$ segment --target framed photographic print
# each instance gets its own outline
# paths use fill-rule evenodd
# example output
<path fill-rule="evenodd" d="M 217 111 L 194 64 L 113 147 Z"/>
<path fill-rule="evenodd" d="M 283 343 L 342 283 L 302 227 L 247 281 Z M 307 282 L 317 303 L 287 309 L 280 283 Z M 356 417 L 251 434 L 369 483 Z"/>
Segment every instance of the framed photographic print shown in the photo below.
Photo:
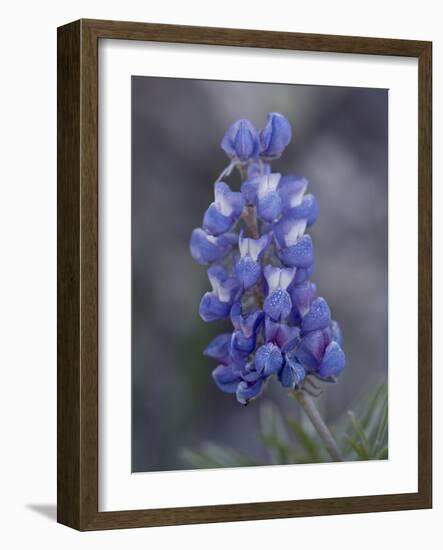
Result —
<path fill-rule="evenodd" d="M 432 507 L 431 236 L 431 42 L 83 20 L 58 28 L 58 521 L 79 530 L 90 530 L 427 508 Z"/>

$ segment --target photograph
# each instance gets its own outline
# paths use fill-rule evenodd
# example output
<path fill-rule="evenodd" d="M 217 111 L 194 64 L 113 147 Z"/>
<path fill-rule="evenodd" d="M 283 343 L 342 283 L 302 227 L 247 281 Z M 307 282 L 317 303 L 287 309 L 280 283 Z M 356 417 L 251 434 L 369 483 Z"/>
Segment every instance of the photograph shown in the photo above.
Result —
<path fill-rule="evenodd" d="M 131 113 L 132 197 L 131 201 L 132 305 L 132 472 L 275 466 L 315 464 L 388 459 L 388 150 L 388 89 L 131 76 Z"/>

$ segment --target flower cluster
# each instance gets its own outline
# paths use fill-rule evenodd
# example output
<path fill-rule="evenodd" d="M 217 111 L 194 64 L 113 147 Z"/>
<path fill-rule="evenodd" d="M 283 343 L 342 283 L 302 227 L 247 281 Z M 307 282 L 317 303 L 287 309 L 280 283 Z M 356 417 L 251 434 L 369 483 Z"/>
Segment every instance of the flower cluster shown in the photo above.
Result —
<path fill-rule="evenodd" d="M 264 129 L 259 132 L 249 120 L 239 120 L 228 129 L 220 145 L 232 160 L 214 185 L 214 200 L 204 214 L 202 227 L 191 232 L 190 251 L 196 261 L 209 267 L 207 271 L 212 290 L 204 294 L 198 310 L 202 319 L 209 322 L 229 318 L 233 326 L 232 333 L 219 334 L 203 352 L 217 361 L 218 365 L 212 373 L 214 381 L 223 392 L 235 393 L 239 403 L 246 404 L 261 393 L 267 380 L 275 376 L 284 388 L 295 389 L 302 387 L 306 376 L 312 375 L 323 380 L 334 381 L 346 365 L 340 329 L 332 317 L 326 300 L 318 296 L 316 285 L 310 281 L 314 267 L 313 243 L 306 231 L 318 218 L 318 206 L 314 195 L 307 193 L 308 182 L 305 177 L 285 176 L 271 171 L 270 161 L 279 158 L 292 136 L 291 124 L 280 113 L 269 113 Z M 235 167 L 239 169 L 242 179 L 240 191 L 234 191 L 223 180 Z"/>

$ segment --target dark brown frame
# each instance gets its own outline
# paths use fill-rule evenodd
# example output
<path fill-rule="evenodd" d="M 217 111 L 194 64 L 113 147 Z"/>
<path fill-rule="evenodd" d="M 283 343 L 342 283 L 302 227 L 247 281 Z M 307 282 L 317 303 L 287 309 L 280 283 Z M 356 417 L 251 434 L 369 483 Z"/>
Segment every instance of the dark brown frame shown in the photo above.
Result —
<path fill-rule="evenodd" d="M 58 461 L 58 522 L 80 530 L 90 530 L 339 514 L 428 508 L 432 507 L 432 249 L 432 80 L 432 42 L 307 34 L 91 20 L 80 20 L 58 28 Z M 189 507 L 108 512 L 98 512 L 98 281 L 97 277 L 98 239 L 98 167 L 98 40 L 103 38 L 280 49 L 416 57 L 419 65 L 419 158 L 418 177 L 419 199 L 419 372 L 418 493 Z"/>

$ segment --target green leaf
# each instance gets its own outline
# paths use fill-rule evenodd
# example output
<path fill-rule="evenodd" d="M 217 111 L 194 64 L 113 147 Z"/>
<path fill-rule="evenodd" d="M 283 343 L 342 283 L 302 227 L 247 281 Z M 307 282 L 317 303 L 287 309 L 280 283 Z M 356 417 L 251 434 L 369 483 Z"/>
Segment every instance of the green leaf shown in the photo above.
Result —
<path fill-rule="evenodd" d="M 341 453 L 345 460 L 382 460 L 388 458 L 388 395 L 386 382 L 378 385 L 373 390 L 358 398 L 351 411 L 343 415 L 333 427 L 339 444 Z M 263 464 L 317 463 L 329 460 L 317 434 L 306 429 L 298 419 L 291 417 L 283 418 L 275 405 L 270 402 L 263 402 L 259 410 L 260 420 L 260 431 L 258 435 L 268 455 L 268 459 Z M 183 449 L 180 454 L 184 462 L 196 468 L 209 468 L 263 465 L 262 459 L 245 456 L 230 448 L 213 442 L 206 442 L 197 450 Z"/>
<path fill-rule="evenodd" d="M 294 418 L 290 418 L 286 419 L 289 426 L 297 437 L 299 442 L 300 442 L 306 451 L 310 462 L 318 462 L 320 459 L 320 454 L 319 450 L 318 443 L 312 435 L 308 433 L 300 422 Z"/>
<path fill-rule="evenodd" d="M 249 466 L 258 465 L 257 461 L 256 461 L 233 450 L 227 447 L 210 442 L 202 444 L 200 451 L 191 450 L 186 448 L 181 451 L 180 456 L 183 461 L 197 468 L 207 468 L 230 467 Z"/>
<path fill-rule="evenodd" d="M 349 449 L 344 448 L 343 453 L 346 458 L 352 459 L 352 450 L 360 460 L 370 460 L 379 459 L 387 454 L 388 407 L 387 383 L 383 383 L 358 402 L 354 411 L 348 412 L 348 421 L 344 428 L 345 436 L 345 440 Z"/>
<path fill-rule="evenodd" d="M 285 424 L 277 408 L 271 402 L 264 402 L 260 409 L 260 423 L 261 429 L 260 438 L 267 446 L 270 459 L 273 464 L 285 463 L 288 459 L 288 449 L 291 450 L 288 445 L 289 439 Z"/>

